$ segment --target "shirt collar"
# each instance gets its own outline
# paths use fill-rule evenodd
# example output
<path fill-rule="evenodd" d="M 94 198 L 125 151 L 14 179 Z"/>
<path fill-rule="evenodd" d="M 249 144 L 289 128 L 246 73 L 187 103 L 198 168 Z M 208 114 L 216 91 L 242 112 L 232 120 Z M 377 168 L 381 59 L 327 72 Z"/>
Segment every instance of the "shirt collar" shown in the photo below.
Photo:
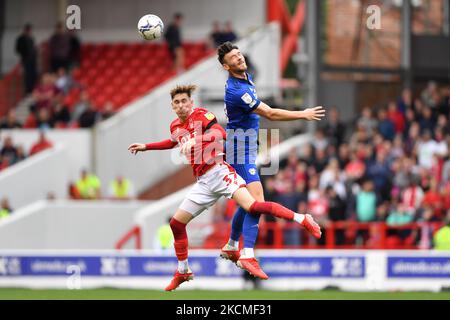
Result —
<path fill-rule="evenodd" d="M 245 72 L 247 79 L 238 78 L 233 76 L 230 74 L 229 73 L 229 78 L 237 80 L 237 81 L 246 83 L 252 85 L 254 85 L 253 81 L 251 79 L 250 74 L 249 74 L 246 72 Z"/>

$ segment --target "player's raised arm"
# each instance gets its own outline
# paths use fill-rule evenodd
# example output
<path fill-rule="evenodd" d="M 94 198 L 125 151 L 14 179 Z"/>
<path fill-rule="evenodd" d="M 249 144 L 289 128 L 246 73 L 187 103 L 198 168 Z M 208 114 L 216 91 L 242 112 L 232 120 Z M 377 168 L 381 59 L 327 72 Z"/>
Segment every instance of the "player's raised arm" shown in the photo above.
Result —
<path fill-rule="evenodd" d="M 302 119 L 310 121 L 314 120 L 319 121 L 325 116 L 325 110 L 322 106 L 318 106 L 313 108 L 308 108 L 304 110 L 300 111 L 294 111 L 286 110 L 282 109 L 272 108 L 263 102 L 261 102 L 255 110 L 254 112 L 272 121 L 289 121 Z"/>
<path fill-rule="evenodd" d="M 140 151 L 155 150 L 162 150 L 171 149 L 175 147 L 178 143 L 169 139 L 158 142 L 145 144 L 141 143 L 134 143 L 129 146 L 128 149 L 132 154 L 136 154 Z"/>

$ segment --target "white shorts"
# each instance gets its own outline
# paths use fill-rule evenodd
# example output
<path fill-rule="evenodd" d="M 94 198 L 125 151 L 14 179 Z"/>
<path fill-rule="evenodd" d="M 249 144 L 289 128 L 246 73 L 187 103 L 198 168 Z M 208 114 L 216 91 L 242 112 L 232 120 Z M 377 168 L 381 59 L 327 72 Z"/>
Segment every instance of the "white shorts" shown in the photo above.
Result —
<path fill-rule="evenodd" d="M 203 211 L 214 204 L 221 196 L 224 196 L 231 199 L 235 191 L 242 187 L 246 187 L 246 184 L 242 177 L 237 174 L 232 167 L 224 163 L 217 164 L 203 175 L 198 178 L 196 183 L 190 191 L 180 206 L 180 209 L 184 210 L 192 214 L 194 217 L 198 215 Z"/>

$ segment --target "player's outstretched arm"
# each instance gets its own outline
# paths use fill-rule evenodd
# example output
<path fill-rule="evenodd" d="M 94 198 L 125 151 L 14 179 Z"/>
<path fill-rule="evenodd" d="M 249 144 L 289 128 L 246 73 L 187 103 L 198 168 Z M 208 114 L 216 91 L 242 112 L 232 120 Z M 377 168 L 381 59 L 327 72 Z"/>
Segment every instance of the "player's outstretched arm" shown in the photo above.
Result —
<path fill-rule="evenodd" d="M 128 149 L 132 154 L 136 154 L 140 151 L 155 150 L 162 150 L 171 149 L 175 147 L 178 143 L 173 141 L 169 139 L 160 142 L 144 144 L 140 143 L 134 143 L 129 146 Z"/>
<path fill-rule="evenodd" d="M 145 151 L 146 149 L 145 144 L 139 143 L 132 143 L 128 148 L 128 149 L 132 154 L 136 154 L 140 151 Z"/>
<path fill-rule="evenodd" d="M 310 108 L 300 111 L 293 111 L 281 109 L 273 108 L 262 102 L 261 102 L 254 112 L 272 121 L 287 121 L 298 120 L 302 119 L 310 121 L 314 120 L 319 121 L 325 116 L 325 109 L 321 106 Z"/>

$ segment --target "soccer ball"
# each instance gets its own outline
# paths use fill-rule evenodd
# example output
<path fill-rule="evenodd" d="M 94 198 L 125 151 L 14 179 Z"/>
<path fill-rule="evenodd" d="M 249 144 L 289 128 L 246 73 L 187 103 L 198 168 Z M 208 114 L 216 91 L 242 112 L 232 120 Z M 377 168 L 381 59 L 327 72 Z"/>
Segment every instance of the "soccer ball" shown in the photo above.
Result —
<path fill-rule="evenodd" d="M 160 38 L 162 34 L 164 29 L 164 25 L 162 21 L 158 16 L 151 14 L 147 14 L 140 18 L 139 22 L 138 23 L 138 31 L 142 36 L 145 40 L 152 40 Z"/>

